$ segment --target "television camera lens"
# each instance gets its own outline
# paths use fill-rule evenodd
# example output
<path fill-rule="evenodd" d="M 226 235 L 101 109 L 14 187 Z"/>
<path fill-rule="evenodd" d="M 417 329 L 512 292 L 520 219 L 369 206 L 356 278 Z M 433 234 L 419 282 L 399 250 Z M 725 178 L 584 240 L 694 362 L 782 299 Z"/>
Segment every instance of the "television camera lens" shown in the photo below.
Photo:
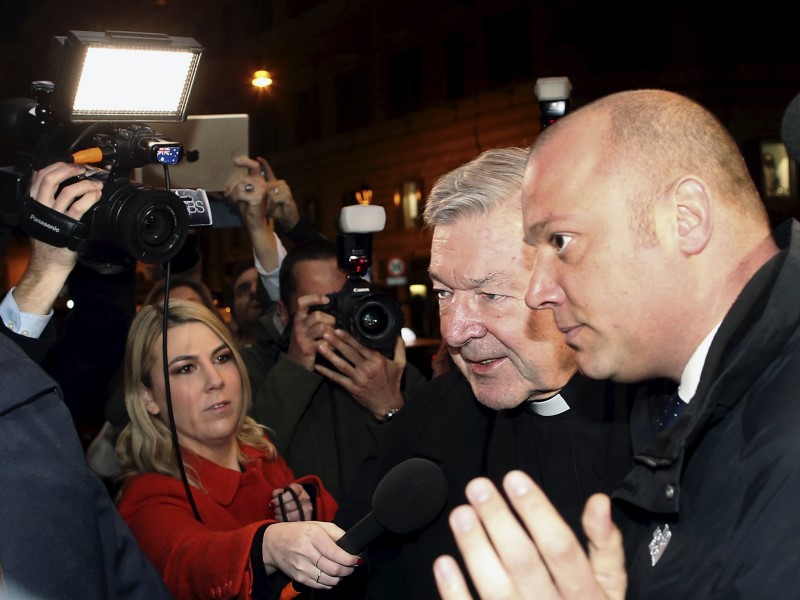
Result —
<path fill-rule="evenodd" d="M 188 213 L 184 204 L 176 195 L 170 192 L 148 188 L 139 184 L 126 182 L 121 184 L 107 184 L 104 190 L 104 197 L 108 191 L 108 200 L 97 205 L 98 210 L 93 216 L 93 238 L 99 240 L 108 240 L 125 253 L 143 262 L 155 264 L 167 261 L 179 251 L 185 241 L 188 231 Z"/>
<path fill-rule="evenodd" d="M 175 215 L 166 207 L 160 206 L 150 207 L 140 222 L 140 227 L 141 239 L 144 244 L 155 247 L 159 246 L 169 239 L 173 235 L 176 223 Z"/>

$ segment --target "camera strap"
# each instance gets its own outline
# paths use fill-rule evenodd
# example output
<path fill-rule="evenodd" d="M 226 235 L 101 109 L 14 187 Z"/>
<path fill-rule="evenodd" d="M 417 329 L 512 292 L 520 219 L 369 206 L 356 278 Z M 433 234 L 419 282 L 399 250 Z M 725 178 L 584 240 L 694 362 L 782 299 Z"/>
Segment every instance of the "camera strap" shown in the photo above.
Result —
<path fill-rule="evenodd" d="M 83 241 L 85 225 L 81 222 L 42 204 L 28 196 L 22 203 L 19 210 L 19 227 L 29 235 L 34 238 L 55 247 L 68 247 L 72 250 L 77 250 L 79 245 Z"/>

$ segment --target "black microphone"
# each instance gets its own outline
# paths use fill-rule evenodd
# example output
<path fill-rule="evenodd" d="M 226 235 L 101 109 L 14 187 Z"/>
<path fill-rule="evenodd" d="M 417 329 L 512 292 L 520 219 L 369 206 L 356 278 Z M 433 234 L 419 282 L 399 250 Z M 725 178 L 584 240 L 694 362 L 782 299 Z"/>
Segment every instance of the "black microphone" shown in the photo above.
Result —
<path fill-rule="evenodd" d="M 443 509 L 447 495 L 447 482 L 441 468 L 431 461 L 421 458 L 410 458 L 392 468 L 381 480 L 374 491 L 372 499 L 372 511 L 353 526 L 336 542 L 338 546 L 352 554 L 359 554 L 386 531 L 402 535 L 412 532 L 423 527 L 433 520 Z M 313 588 L 293 581 L 291 586 L 298 592 L 314 592 Z"/>
<path fill-rule="evenodd" d="M 783 142 L 787 149 L 789 155 L 796 161 L 800 161 L 800 93 L 792 101 L 787 108 L 782 119 L 781 132 L 781 137 Z"/>
<path fill-rule="evenodd" d="M 445 504 L 447 493 L 447 483 L 441 468 L 429 460 L 421 458 L 410 458 L 392 468 L 382 479 L 376 488 L 372 498 L 372 510 L 337 541 L 337 545 L 352 554 L 359 554 L 370 544 L 386 531 L 398 534 L 406 534 L 425 526 L 439 514 Z"/>

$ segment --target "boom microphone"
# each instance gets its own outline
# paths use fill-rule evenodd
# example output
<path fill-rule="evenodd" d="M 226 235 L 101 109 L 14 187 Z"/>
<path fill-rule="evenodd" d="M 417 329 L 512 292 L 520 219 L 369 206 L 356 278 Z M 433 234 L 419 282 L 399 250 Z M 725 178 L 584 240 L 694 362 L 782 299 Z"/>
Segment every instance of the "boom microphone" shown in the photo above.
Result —
<path fill-rule="evenodd" d="M 798 94 L 789 105 L 784 114 L 781 127 L 781 137 L 783 142 L 787 149 L 789 155 L 796 161 L 800 161 L 800 94 Z"/>
<path fill-rule="evenodd" d="M 385 475 L 376 488 L 372 498 L 372 510 L 337 541 L 337 545 L 352 554 L 359 554 L 371 543 L 386 531 L 398 534 L 406 534 L 423 527 L 436 517 L 442 509 L 446 501 L 447 487 L 445 476 L 439 467 L 431 461 L 421 458 L 412 458 L 404 461 L 393 468 Z"/>

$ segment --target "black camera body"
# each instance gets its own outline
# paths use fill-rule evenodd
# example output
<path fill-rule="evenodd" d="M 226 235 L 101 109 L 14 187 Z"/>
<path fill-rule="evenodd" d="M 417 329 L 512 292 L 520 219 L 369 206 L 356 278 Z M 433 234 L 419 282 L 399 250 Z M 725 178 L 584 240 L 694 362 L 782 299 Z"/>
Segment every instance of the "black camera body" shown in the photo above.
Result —
<path fill-rule="evenodd" d="M 130 258 L 152 264 L 165 262 L 185 244 L 189 223 L 189 216 L 183 201 L 173 193 L 147 187 L 124 178 L 113 180 L 107 171 L 97 170 L 85 178 L 101 180 L 104 185 L 101 200 L 89 209 L 79 221 L 75 221 L 28 198 L 24 199 L 20 213 L 19 226 L 31 236 L 58 247 L 66 247 L 78 253 L 86 263 L 98 265 L 119 264 Z M 63 182 L 62 187 L 74 183 L 78 178 Z"/>
<path fill-rule="evenodd" d="M 108 122 L 98 122 L 85 126 L 75 139 L 73 126 L 60 124 L 49 108 L 53 88 L 51 82 L 33 82 L 37 100 L 17 99 L 0 103 L 0 113 L 6 113 L 3 119 L 11 124 L 17 141 L 31 146 L 31 150 L 19 152 L 14 166 L 0 168 L 0 221 L 11 226 L 18 226 L 30 236 L 57 247 L 67 247 L 78 253 L 82 261 L 92 266 L 106 267 L 134 260 L 155 264 L 167 262 L 182 248 L 191 225 L 186 201 L 170 191 L 148 187 L 131 181 L 129 175 L 133 168 L 152 163 L 167 165 L 179 163 L 183 153 L 182 145 L 162 136 L 148 126 L 140 123 L 115 124 Z M 78 221 L 38 203 L 27 195 L 32 172 L 60 159 L 99 166 L 87 169 L 87 177 L 104 182 L 101 199 Z M 77 180 L 64 181 L 63 187 Z"/>
<path fill-rule="evenodd" d="M 348 277 L 343 287 L 337 292 L 328 295 L 329 303 L 311 308 L 329 314 L 336 318 L 336 327 L 347 331 L 362 344 L 379 352 L 388 358 L 393 357 L 396 340 L 400 334 L 404 321 L 404 317 L 401 307 L 388 293 L 375 289 L 371 283 L 360 277 Z"/>
<path fill-rule="evenodd" d="M 347 331 L 362 344 L 379 352 L 388 358 L 393 358 L 395 344 L 404 324 L 404 315 L 400 306 L 393 297 L 364 278 L 372 262 L 372 233 L 382 230 L 385 224 L 385 212 L 383 207 L 370 205 L 356 205 L 343 208 L 340 214 L 337 242 L 337 264 L 347 274 L 347 280 L 340 290 L 328 296 L 328 304 L 311 307 L 311 311 L 319 310 L 336 317 L 336 327 Z"/>

